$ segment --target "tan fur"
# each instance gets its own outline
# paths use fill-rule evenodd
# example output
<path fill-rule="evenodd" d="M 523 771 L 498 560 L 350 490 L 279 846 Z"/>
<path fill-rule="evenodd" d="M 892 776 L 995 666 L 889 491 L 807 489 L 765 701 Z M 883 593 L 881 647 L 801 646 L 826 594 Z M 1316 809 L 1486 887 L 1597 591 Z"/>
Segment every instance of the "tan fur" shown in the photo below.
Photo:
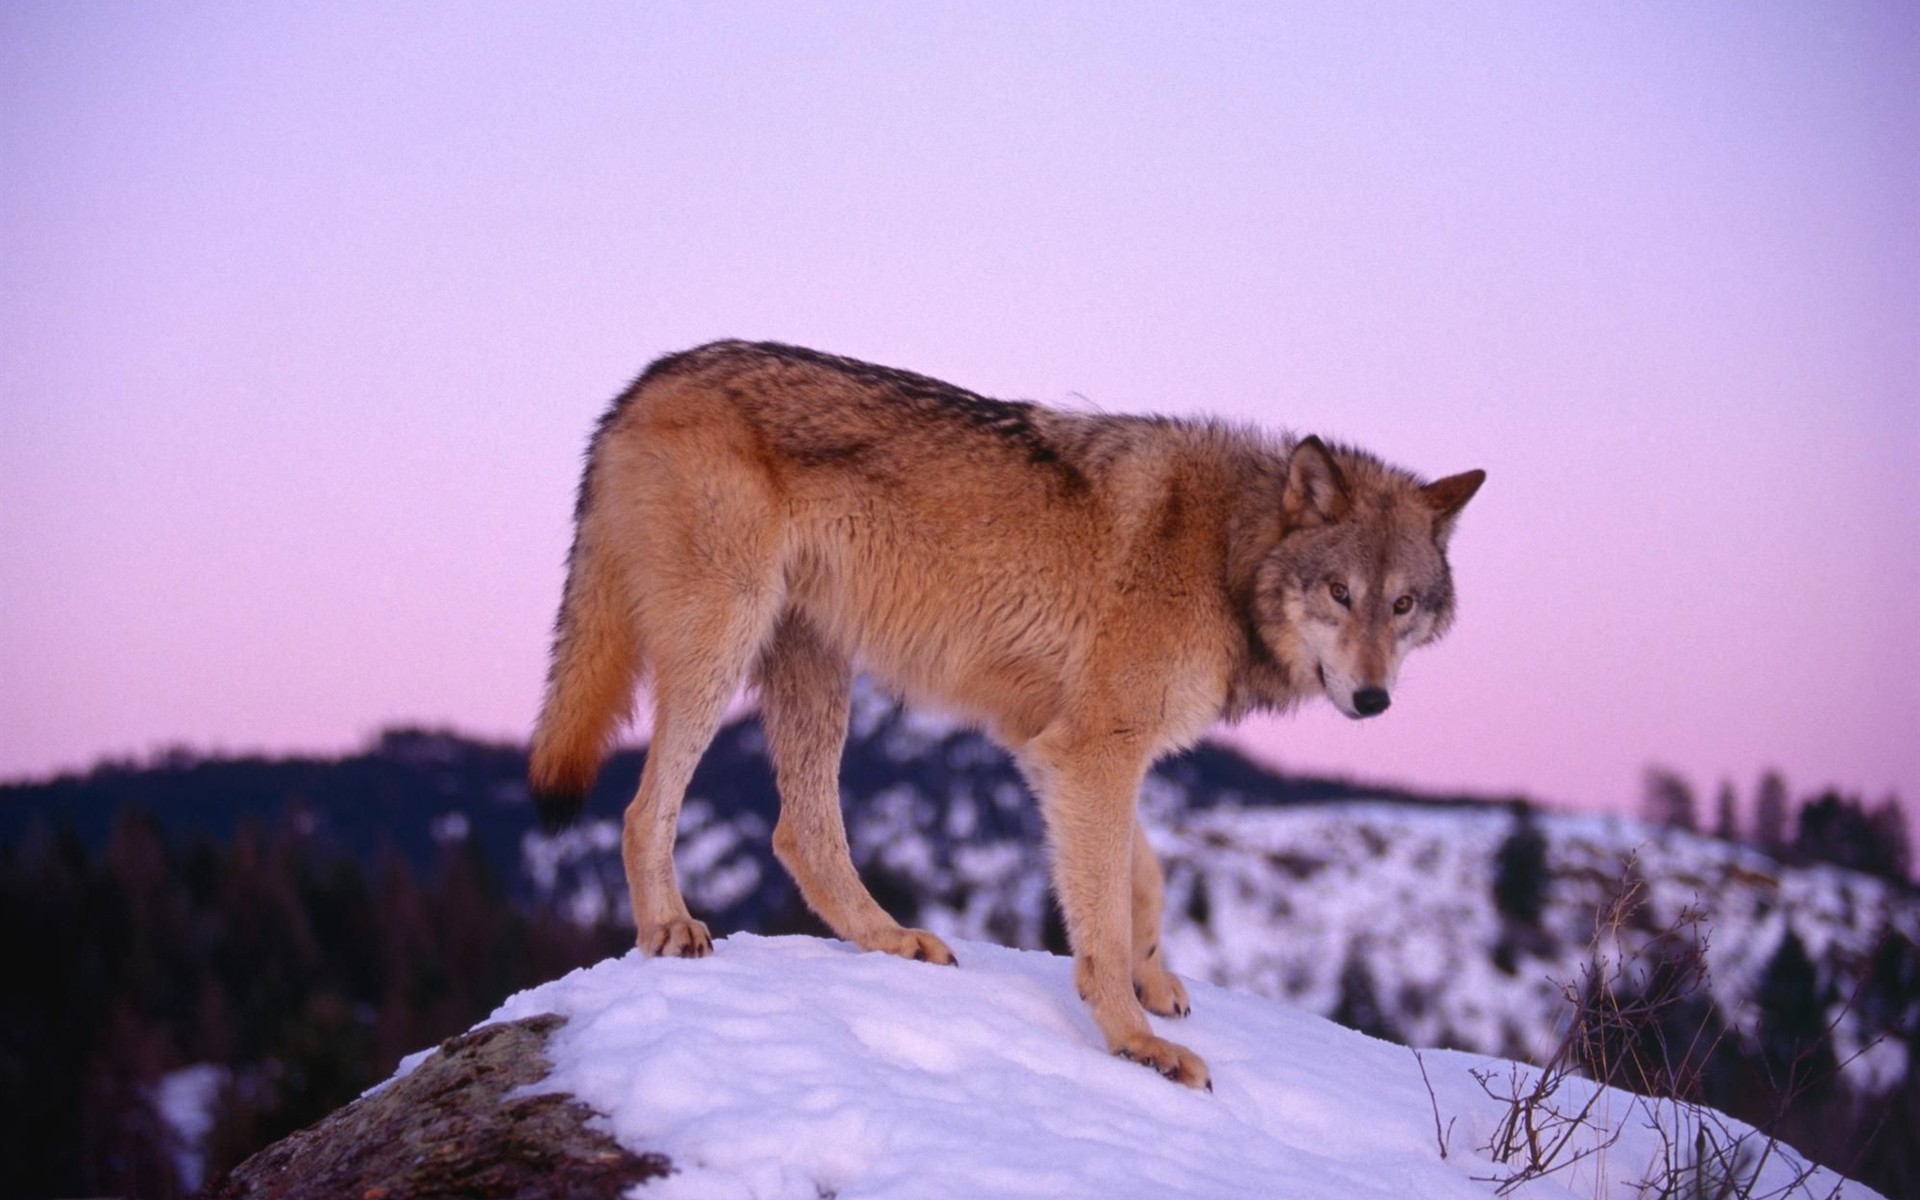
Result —
<path fill-rule="evenodd" d="M 675 882 L 671 847 L 686 782 L 740 684 L 757 683 L 783 807 L 773 845 L 810 907 L 839 935 L 863 947 L 948 964 L 954 957 L 937 936 L 895 924 L 860 883 L 847 849 L 836 781 L 854 672 L 979 724 L 1012 753 L 1041 801 L 1080 987 L 1110 1048 L 1194 1087 L 1209 1083 L 1200 1057 L 1151 1033 L 1144 1010 L 1182 1017 L 1189 1000 L 1159 951 L 1162 876 L 1135 815 L 1138 788 L 1154 759 L 1194 742 L 1211 723 L 1325 694 L 1350 716 L 1383 709 L 1402 655 L 1444 632 L 1453 612 L 1444 541 L 1484 476 L 1476 470 L 1428 485 L 1359 451 L 1216 423 L 1068 413 L 993 401 L 922 377 L 786 346 L 722 342 L 653 364 L 604 417 L 589 452 L 547 696 L 535 736 L 531 778 L 548 816 L 575 811 L 644 671 L 651 677 L 655 736 L 622 835 L 638 943 L 651 954 L 705 955 L 708 929 L 689 915 Z"/>

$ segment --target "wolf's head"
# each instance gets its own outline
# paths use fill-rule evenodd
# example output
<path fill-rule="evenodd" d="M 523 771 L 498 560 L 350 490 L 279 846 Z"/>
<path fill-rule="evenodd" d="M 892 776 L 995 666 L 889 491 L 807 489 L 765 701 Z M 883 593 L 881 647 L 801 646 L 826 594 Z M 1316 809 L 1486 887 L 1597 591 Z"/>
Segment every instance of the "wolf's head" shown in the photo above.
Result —
<path fill-rule="evenodd" d="M 1407 651 L 1438 639 L 1452 623 L 1454 595 L 1445 549 L 1458 515 L 1484 481 L 1484 471 L 1473 470 L 1427 484 L 1364 453 L 1309 437 L 1296 444 L 1289 457 L 1282 503 L 1282 537 L 1257 570 L 1254 603 L 1259 632 L 1302 693 L 1319 686 L 1341 711 L 1353 719 L 1375 716 L 1387 709 L 1401 663 Z"/>

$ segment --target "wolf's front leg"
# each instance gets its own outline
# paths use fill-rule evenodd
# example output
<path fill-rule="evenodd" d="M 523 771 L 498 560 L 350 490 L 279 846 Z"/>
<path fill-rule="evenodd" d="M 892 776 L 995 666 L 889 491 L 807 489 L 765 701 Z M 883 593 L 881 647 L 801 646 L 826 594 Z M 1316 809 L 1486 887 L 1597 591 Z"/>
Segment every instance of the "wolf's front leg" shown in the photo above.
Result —
<path fill-rule="evenodd" d="M 1142 1064 L 1191 1087 L 1212 1089 L 1206 1063 L 1193 1051 L 1151 1033 L 1134 981 L 1133 852 L 1136 830 L 1133 811 L 1146 764 L 1138 754 L 1118 753 L 1112 744 L 1098 739 L 1075 746 L 1034 746 L 1026 757 L 1044 805 L 1053 849 L 1053 872 L 1075 957 L 1075 980 L 1113 1054 Z"/>

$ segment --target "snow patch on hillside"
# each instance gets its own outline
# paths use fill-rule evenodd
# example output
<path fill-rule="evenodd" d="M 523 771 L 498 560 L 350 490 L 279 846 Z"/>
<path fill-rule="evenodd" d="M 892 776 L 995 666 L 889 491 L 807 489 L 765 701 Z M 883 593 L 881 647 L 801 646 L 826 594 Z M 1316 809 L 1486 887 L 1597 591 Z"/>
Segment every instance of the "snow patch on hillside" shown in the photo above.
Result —
<path fill-rule="evenodd" d="M 1642 881 L 1646 929 L 1684 926 L 1708 941 L 1713 997 L 1729 1025 L 1753 1036 L 1759 980 L 1790 929 L 1817 962 L 1861 964 L 1889 933 L 1920 942 L 1920 909 L 1909 894 L 1882 880 L 1818 863 L 1789 869 L 1748 847 L 1614 817 L 1536 814 L 1547 848 L 1548 885 L 1539 938 L 1510 973 L 1499 968 L 1495 948 L 1509 931 L 1491 900 L 1498 848 L 1515 823 L 1502 809 L 1423 810 L 1388 803 L 1280 809 L 1218 809 L 1186 815 L 1152 833 L 1168 872 L 1166 945 L 1175 970 L 1327 1012 L 1335 1009 L 1343 970 L 1351 960 L 1364 966 L 1402 1037 L 1413 1045 L 1460 1045 L 1515 1057 L 1541 1056 L 1555 1043 L 1568 1010 L 1561 988 L 1580 980 L 1596 939 L 1595 919 L 1630 872 Z M 1838 991 L 1829 1006 L 1849 1082 L 1872 1095 L 1898 1083 L 1907 1068 L 1903 1038 L 1876 1041 Z"/>
<path fill-rule="evenodd" d="M 215 1125 L 216 1111 L 222 1091 L 230 1085 L 232 1078 L 230 1069 L 219 1064 L 199 1063 L 167 1073 L 151 1089 L 150 1102 L 169 1133 L 177 1176 L 184 1191 L 196 1191 L 206 1179 L 206 1142 Z"/>

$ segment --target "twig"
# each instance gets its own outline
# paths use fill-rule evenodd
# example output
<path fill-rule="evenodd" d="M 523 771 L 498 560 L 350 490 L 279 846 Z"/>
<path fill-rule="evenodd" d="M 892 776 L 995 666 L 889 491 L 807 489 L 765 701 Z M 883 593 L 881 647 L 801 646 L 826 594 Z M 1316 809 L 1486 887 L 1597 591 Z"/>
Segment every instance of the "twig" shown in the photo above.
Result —
<path fill-rule="evenodd" d="M 1450 1154 L 1448 1144 L 1452 1128 L 1457 1118 L 1448 1119 L 1444 1132 L 1441 1126 L 1437 1099 L 1426 1070 L 1421 1052 L 1418 1048 L 1413 1048 L 1412 1052 L 1420 1071 L 1421 1076 L 1429 1096 L 1436 1134 L 1436 1139 L 1441 1159 L 1446 1160 Z"/>

